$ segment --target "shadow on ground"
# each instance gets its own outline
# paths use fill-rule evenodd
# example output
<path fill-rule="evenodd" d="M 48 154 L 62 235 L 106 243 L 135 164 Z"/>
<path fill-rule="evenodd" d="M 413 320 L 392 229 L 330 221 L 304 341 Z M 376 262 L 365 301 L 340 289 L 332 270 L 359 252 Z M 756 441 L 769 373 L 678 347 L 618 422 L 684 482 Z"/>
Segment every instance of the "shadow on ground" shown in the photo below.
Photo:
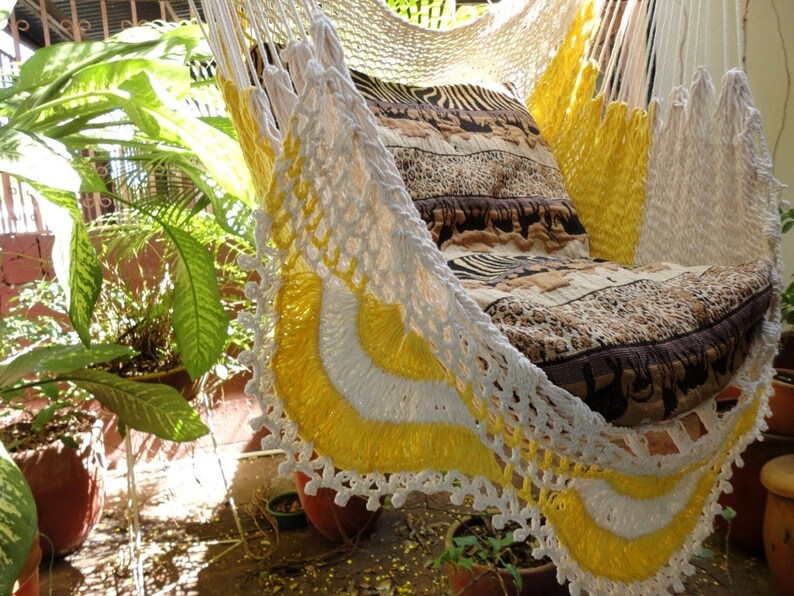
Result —
<path fill-rule="evenodd" d="M 276 474 L 281 457 L 239 457 L 235 452 L 219 456 L 205 455 L 175 462 L 149 464 L 136 469 L 141 526 L 142 575 L 148 596 L 173 595 L 231 596 L 253 594 L 343 594 L 361 596 L 388 594 L 447 594 L 445 578 L 428 564 L 441 552 L 443 536 L 451 520 L 444 497 L 413 496 L 402 509 L 384 511 L 373 534 L 354 545 L 331 544 L 311 527 L 277 533 L 263 514 L 265 498 L 293 487 L 293 480 Z M 108 479 L 108 504 L 99 525 L 79 551 L 49 567 L 42 565 L 41 595 L 135 595 L 127 522 L 127 480 L 117 471 Z M 776 594 L 766 564 L 732 546 L 726 558 L 724 536 L 716 533 L 707 543 L 712 555 L 693 561 L 699 571 L 687 581 L 685 594 L 710 596 Z M 222 477 L 231 483 L 230 494 L 236 506 L 242 532 L 238 530 Z"/>

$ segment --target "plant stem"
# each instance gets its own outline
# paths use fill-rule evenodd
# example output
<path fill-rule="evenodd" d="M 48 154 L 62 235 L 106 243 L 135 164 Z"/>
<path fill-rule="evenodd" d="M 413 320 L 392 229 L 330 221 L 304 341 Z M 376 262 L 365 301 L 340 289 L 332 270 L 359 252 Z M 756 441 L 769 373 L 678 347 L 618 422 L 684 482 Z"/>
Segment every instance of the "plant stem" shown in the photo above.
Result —
<path fill-rule="evenodd" d="M 219 454 L 211 412 L 211 406 L 207 390 L 207 386 L 209 375 L 205 373 L 200 379 L 198 393 L 206 412 L 207 426 L 209 429 L 209 435 L 212 443 L 213 451 L 217 461 L 227 500 L 229 504 L 240 539 L 248 556 L 255 558 L 249 548 L 242 525 L 232 491 L 224 470 L 223 463 Z"/>
<path fill-rule="evenodd" d="M 134 470 L 134 460 L 131 439 L 131 429 L 128 428 L 124 439 L 127 468 L 128 502 L 131 517 L 129 529 L 130 536 L 131 564 L 133 568 L 133 576 L 135 587 L 135 593 L 140 596 L 145 596 L 145 578 L 143 570 L 143 559 L 141 551 L 141 535 L 137 494 Z"/>

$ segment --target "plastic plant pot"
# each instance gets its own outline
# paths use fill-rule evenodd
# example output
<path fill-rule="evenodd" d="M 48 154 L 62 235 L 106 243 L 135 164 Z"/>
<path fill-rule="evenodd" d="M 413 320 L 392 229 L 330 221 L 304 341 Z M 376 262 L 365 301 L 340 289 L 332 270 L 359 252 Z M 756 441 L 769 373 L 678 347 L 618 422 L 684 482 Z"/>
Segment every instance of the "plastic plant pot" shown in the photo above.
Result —
<path fill-rule="evenodd" d="M 299 528 L 306 526 L 307 522 L 305 513 L 300 501 L 297 491 L 289 491 L 275 496 L 268 501 L 266 505 L 267 512 L 275 518 L 279 528 L 285 530 Z M 298 505 L 295 510 L 293 503 Z"/>

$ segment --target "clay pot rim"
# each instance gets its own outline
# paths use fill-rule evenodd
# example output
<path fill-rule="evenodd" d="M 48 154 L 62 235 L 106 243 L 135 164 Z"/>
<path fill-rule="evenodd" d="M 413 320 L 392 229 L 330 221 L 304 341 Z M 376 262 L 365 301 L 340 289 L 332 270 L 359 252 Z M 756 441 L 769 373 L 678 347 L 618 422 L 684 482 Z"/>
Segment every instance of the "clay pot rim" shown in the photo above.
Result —
<path fill-rule="evenodd" d="M 787 386 L 794 386 L 794 369 L 782 368 L 775 368 L 775 374 L 773 378 L 773 383 L 781 384 Z"/>
<path fill-rule="evenodd" d="M 191 401 L 197 397 L 199 390 L 198 379 L 192 379 L 184 366 L 178 366 L 170 369 L 158 371 L 137 375 L 125 377 L 129 381 L 152 384 L 160 384 L 169 386 L 180 392 L 187 401 Z"/>
<path fill-rule="evenodd" d="M 182 373 L 187 374 L 187 369 L 183 366 L 179 366 L 169 369 L 146 373 L 138 375 L 135 375 L 124 377 L 128 380 L 136 382 L 149 382 L 164 378 L 178 375 Z M 191 382 L 194 382 L 191 378 Z"/>
<path fill-rule="evenodd" d="M 763 486 L 771 493 L 785 499 L 794 499 L 794 487 L 791 480 L 794 479 L 794 454 L 779 456 L 765 463 L 761 470 L 760 476 L 760 480 Z"/>
<path fill-rule="evenodd" d="M 73 435 L 77 440 L 77 446 L 74 450 L 81 454 L 90 450 L 97 440 L 101 440 L 104 423 L 103 417 L 94 411 L 79 410 L 79 414 L 91 421 L 86 429 L 76 433 Z M 52 441 L 47 443 L 39 443 L 33 446 L 15 450 L 11 452 L 12 457 L 22 457 L 26 454 L 33 453 L 43 450 L 53 449 L 59 451 L 73 448 L 67 446 L 59 437 Z M 4 426 L 11 426 L 23 422 L 29 422 L 29 420 L 17 420 Z"/>

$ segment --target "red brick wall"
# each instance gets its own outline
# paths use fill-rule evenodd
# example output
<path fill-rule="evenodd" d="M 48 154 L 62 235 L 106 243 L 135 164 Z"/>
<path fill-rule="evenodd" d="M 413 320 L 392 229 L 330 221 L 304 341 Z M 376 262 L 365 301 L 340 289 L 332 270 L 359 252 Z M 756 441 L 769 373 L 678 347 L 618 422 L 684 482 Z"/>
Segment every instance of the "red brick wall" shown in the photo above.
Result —
<path fill-rule="evenodd" d="M 52 251 L 53 236 L 39 234 L 27 233 L 24 234 L 0 235 L 0 314 L 7 313 L 8 300 L 18 292 L 18 287 L 22 284 L 47 277 L 51 277 L 53 273 L 50 256 Z"/>

